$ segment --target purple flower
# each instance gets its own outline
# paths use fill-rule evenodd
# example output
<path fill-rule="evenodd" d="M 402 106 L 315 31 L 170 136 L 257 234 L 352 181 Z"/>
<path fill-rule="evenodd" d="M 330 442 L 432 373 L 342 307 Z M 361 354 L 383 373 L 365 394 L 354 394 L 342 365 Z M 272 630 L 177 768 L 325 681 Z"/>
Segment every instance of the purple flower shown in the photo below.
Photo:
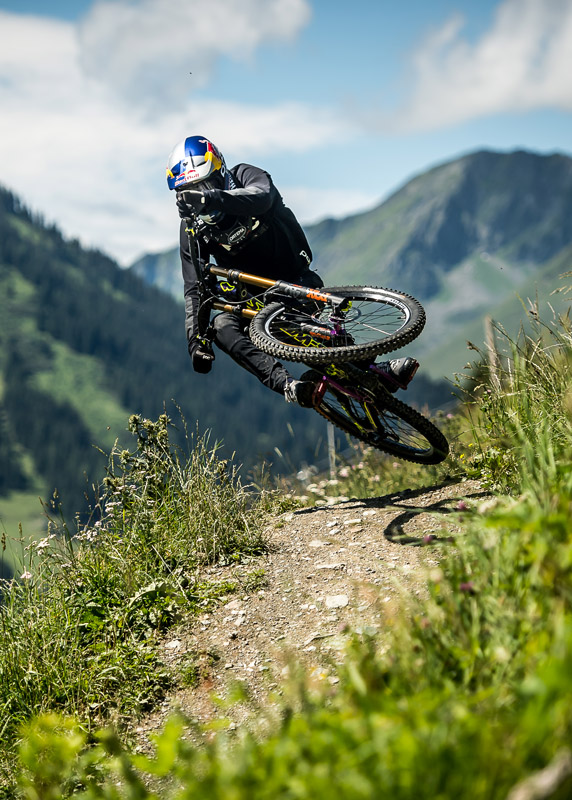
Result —
<path fill-rule="evenodd" d="M 456 507 L 458 511 L 466 511 L 470 508 L 469 507 L 465 501 L 461 500 L 457 503 L 457 507 Z"/>
<path fill-rule="evenodd" d="M 460 591 L 465 592 L 469 594 L 475 594 L 476 592 L 474 585 L 472 581 L 466 581 L 468 582 L 461 583 L 459 587 Z"/>

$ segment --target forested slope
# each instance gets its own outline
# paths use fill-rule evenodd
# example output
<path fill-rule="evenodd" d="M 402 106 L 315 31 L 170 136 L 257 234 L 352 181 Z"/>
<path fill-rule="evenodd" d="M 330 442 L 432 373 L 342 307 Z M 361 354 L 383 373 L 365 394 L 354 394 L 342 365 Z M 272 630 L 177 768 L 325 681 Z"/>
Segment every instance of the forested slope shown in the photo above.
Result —
<path fill-rule="evenodd" d="M 275 446 L 287 455 L 293 470 L 314 457 L 315 446 L 323 436 L 323 423 L 313 414 L 290 407 L 220 353 L 210 376 L 196 376 L 192 371 L 186 348 L 182 308 L 172 298 L 149 286 L 131 271 L 123 270 L 102 252 L 84 250 L 77 242 L 65 240 L 57 229 L 32 216 L 9 191 L 0 190 L 0 463 L 0 492 L 26 488 L 48 498 L 56 488 L 71 513 L 84 505 L 83 493 L 90 483 L 102 477 L 106 460 L 98 448 L 109 450 L 117 437 L 124 437 L 129 415 L 135 413 L 154 418 L 166 408 L 176 423 L 179 406 L 189 428 L 212 429 L 213 440 L 223 440 L 228 457 L 236 451 L 238 461 L 253 469 L 264 458 L 276 461 Z"/>

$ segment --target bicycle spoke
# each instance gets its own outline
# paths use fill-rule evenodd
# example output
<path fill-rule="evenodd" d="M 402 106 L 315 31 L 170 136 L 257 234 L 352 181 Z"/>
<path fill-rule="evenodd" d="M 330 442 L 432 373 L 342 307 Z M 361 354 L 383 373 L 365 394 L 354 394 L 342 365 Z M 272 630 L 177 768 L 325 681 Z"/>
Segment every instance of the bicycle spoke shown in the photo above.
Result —
<path fill-rule="evenodd" d="M 383 410 L 381 414 L 386 432 L 386 438 L 405 447 L 415 451 L 422 451 L 428 449 L 429 446 L 425 437 L 417 430 L 408 423 L 387 410 Z"/>

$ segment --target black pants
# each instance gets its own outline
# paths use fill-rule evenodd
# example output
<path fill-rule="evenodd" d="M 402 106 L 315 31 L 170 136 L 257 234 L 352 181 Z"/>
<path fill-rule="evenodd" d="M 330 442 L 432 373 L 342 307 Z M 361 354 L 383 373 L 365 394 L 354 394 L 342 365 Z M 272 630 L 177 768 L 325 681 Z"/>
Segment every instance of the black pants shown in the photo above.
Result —
<path fill-rule="evenodd" d="M 231 314 L 223 312 L 214 319 L 215 339 L 215 344 L 242 367 L 257 377 L 263 385 L 278 393 L 283 394 L 285 386 L 291 376 L 284 366 L 272 356 L 263 352 L 253 344 L 248 335 L 249 321 L 235 316 Z M 314 271 L 308 270 L 298 278 L 296 282 L 311 288 L 321 288 L 324 284 L 320 277 Z"/>
<path fill-rule="evenodd" d="M 283 394 L 287 380 L 291 377 L 283 365 L 272 356 L 255 347 L 249 337 L 247 332 L 249 321 L 236 317 L 232 314 L 223 312 L 214 319 L 215 341 L 219 348 L 232 357 L 239 365 L 253 374 L 266 386 L 274 391 Z"/>

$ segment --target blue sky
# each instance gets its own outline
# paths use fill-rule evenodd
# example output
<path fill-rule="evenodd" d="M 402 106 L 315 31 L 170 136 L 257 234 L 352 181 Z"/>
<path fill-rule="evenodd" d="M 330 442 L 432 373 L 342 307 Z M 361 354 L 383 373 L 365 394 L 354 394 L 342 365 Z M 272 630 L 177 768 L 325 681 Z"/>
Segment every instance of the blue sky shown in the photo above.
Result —
<path fill-rule="evenodd" d="M 126 265 L 142 253 L 174 246 L 178 220 L 172 196 L 165 186 L 165 163 L 172 146 L 187 134 L 200 133 L 213 139 L 231 164 L 246 160 L 268 169 L 287 202 L 303 222 L 356 213 L 378 204 L 415 174 L 458 155 L 481 148 L 572 153 L 572 0 L 401 0 L 356 0 L 344 3 L 328 0 L 54 0 L 0 0 L 0 182 L 17 192 L 27 204 L 83 243 L 102 248 Z"/>

